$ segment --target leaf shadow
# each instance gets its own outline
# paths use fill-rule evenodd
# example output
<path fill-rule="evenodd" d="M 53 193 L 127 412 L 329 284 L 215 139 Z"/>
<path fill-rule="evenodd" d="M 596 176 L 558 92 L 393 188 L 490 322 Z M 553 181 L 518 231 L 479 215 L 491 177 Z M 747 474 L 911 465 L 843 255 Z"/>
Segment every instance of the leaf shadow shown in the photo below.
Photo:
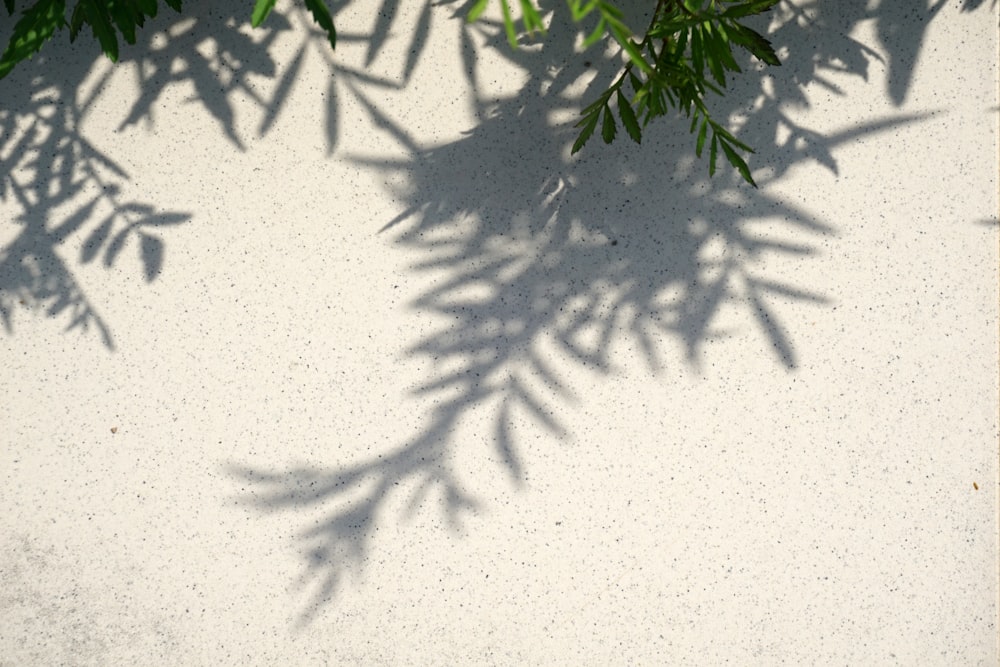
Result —
<path fill-rule="evenodd" d="M 434 315 L 449 323 L 409 347 L 408 354 L 425 360 L 432 370 L 414 394 L 436 399 L 421 429 L 390 451 L 352 465 L 320 464 L 271 473 L 242 463 L 228 468 L 242 489 L 236 496 L 258 510 L 320 511 L 327 517 L 301 534 L 305 580 L 312 589 L 299 620 L 308 624 L 335 596 L 347 573 L 361 571 L 369 561 L 379 518 L 402 497 L 412 513 L 433 490 L 451 527 L 458 529 L 461 513 L 482 508 L 484 500 L 472 491 L 458 452 L 481 445 L 454 436 L 466 416 L 489 414 L 490 427 L 476 437 L 488 445 L 483 465 L 498 469 L 516 489 L 526 482 L 524 447 L 515 438 L 530 422 L 557 443 L 573 435 L 560 413 L 580 397 L 564 376 L 566 369 L 583 368 L 605 376 L 616 372 L 616 350 L 633 349 L 655 373 L 681 365 L 697 369 L 709 343 L 733 334 L 732 310 L 743 311 L 738 328 L 757 327 L 776 365 L 792 373 L 800 363 L 794 335 L 781 323 L 780 312 L 828 305 L 831 301 L 813 286 L 796 284 L 796 272 L 768 273 L 768 265 L 790 266 L 818 255 L 820 243 L 836 235 L 835 227 L 768 191 L 795 165 L 813 160 L 837 174 L 836 146 L 920 121 L 922 114 L 899 114 L 828 135 L 794 124 L 787 108 L 809 103 L 800 89 L 824 77 L 824 64 L 837 63 L 839 73 L 865 78 L 872 49 L 856 40 L 824 32 L 827 27 L 789 17 L 772 32 L 778 45 L 789 50 L 822 46 L 823 52 L 805 66 L 776 73 L 769 93 L 755 77 L 714 104 L 724 119 L 756 104 L 757 112 L 742 126 L 741 139 L 761 148 L 772 168 L 758 178 L 760 190 L 750 189 L 733 173 L 706 178 L 681 119 L 648 129 L 642 145 L 591 146 L 578 158 L 568 155 L 575 133 L 571 124 L 550 119 L 568 117 L 614 77 L 615 61 L 594 55 L 595 67 L 585 67 L 574 47 L 575 27 L 556 9 L 546 14 L 557 25 L 541 48 L 505 51 L 502 25 L 485 21 L 462 27 L 462 56 L 477 124 L 456 140 L 424 147 L 390 111 L 373 104 L 361 82 L 343 83 L 383 132 L 396 141 L 403 157 L 347 156 L 358 165 L 383 174 L 402 212 L 377 227 L 398 245 L 422 258 L 410 268 L 433 285 L 409 306 L 421 317 Z M 517 93 L 498 99 L 480 86 L 479 65 L 484 50 L 493 50 L 529 76 Z M 796 138 L 780 138 L 773 128 L 783 124 Z"/>
<path fill-rule="evenodd" d="M 82 266 L 100 260 L 107 269 L 115 266 L 127 246 L 135 245 L 146 282 L 157 279 L 165 259 L 162 230 L 189 220 L 191 213 L 167 210 L 126 196 L 129 173 L 89 139 L 83 127 L 99 95 L 82 90 L 80 85 L 94 64 L 68 50 L 52 48 L 18 68 L 0 84 L 0 91 L 9 102 L 0 111 L 0 199 L 21 209 L 9 223 L 16 225 L 12 240 L 0 248 L 0 316 L 7 334 L 14 333 L 14 312 L 18 307 L 54 317 L 68 317 L 67 330 L 96 330 L 107 349 L 114 350 L 112 331 L 91 302 L 63 253 L 71 237 L 83 241 L 77 260 Z"/>

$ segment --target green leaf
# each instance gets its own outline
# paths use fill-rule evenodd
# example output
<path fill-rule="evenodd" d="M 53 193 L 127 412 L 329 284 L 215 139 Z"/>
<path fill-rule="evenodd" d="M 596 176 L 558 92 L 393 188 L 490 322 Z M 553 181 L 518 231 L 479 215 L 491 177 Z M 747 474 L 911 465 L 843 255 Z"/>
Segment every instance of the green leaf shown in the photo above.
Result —
<path fill-rule="evenodd" d="M 136 39 L 135 34 L 135 30 L 137 22 L 133 7 L 129 4 L 125 2 L 115 2 L 109 6 L 110 13 L 113 20 L 124 37 L 127 43 L 131 44 L 135 44 Z"/>
<path fill-rule="evenodd" d="M 600 0 L 591 0 L 585 4 L 580 0 L 569 0 L 569 5 L 572 17 L 575 22 L 579 22 L 590 14 L 600 4 Z"/>
<path fill-rule="evenodd" d="M 606 29 L 606 20 L 602 17 L 593 30 L 586 38 L 583 43 L 583 47 L 584 49 L 588 48 L 598 41 L 604 36 Z"/>
<path fill-rule="evenodd" d="M 86 17 L 83 4 L 78 3 L 73 11 L 70 22 L 70 42 L 73 43 L 76 39 L 86 20 Z"/>
<path fill-rule="evenodd" d="M 276 0 L 256 0 L 251 17 L 251 25 L 256 28 L 260 26 L 273 9 L 276 3 Z"/>
<path fill-rule="evenodd" d="M 599 96 L 599 98 L 581 110 L 581 115 L 588 116 L 593 112 L 605 106 L 610 98 L 612 90 L 607 90 Z M 582 125 L 584 121 L 580 121 L 577 126 Z"/>
<path fill-rule="evenodd" d="M 573 145 L 571 151 L 571 155 L 577 153 L 583 147 L 593 134 L 600 116 L 600 111 L 598 110 L 588 116 L 579 122 L 577 126 L 583 125 L 583 128 Z"/>
<path fill-rule="evenodd" d="M 510 46 L 515 49 L 517 48 L 517 38 L 516 29 L 509 5 L 507 0 L 501 0 L 504 25 L 507 39 Z"/>
<path fill-rule="evenodd" d="M 643 82 L 630 69 L 628 73 L 630 83 L 637 94 L 644 89 Z"/>
<path fill-rule="evenodd" d="M 135 0 L 138 9 L 144 14 L 150 17 L 156 17 L 158 10 L 157 0 Z"/>
<path fill-rule="evenodd" d="M 701 32 L 698 28 L 691 31 L 691 40 L 690 49 L 692 65 L 694 73 L 699 79 L 703 77 L 704 69 L 704 51 L 702 43 Z"/>
<path fill-rule="evenodd" d="M 544 24 L 539 13 L 533 4 L 531 0 L 519 0 L 522 16 L 522 22 L 527 33 L 533 36 L 536 32 L 545 35 L 545 30 Z"/>
<path fill-rule="evenodd" d="M 4 4 L 9 16 L 14 14 L 15 9 L 15 5 L 14 0 L 4 0 Z"/>
<path fill-rule="evenodd" d="M 16 64 L 34 55 L 52 35 L 56 29 L 65 24 L 65 0 L 42 0 L 25 10 L 16 24 L 7 47 L 0 58 L 0 79 L 6 76 Z"/>
<path fill-rule="evenodd" d="M 721 62 L 721 52 L 725 47 L 721 48 L 712 31 L 710 22 L 706 22 L 700 26 L 701 38 L 702 43 L 705 50 L 705 60 L 713 77 L 719 85 L 724 87 L 726 85 L 724 71 Z"/>
<path fill-rule="evenodd" d="M 470 9 L 466 18 L 467 22 L 473 22 L 479 18 L 485 10 L 489 4 L 490 0 L 477 0 L 474 5 Z"/>
<path fill-rule="evenodd" d="M 723 23 L 713 25 L 714 33 L 719 37 L 719 56 L 724 67 L 729 70 L 735 72 L 741 72 L 742 70 L 736 62 L 733 56 L 729 39 L 728 34 Z"/>
<path fill-rule="evenodd" d="M 619 89 L 617 96 L 618 108 L 622 123 L 630 137 L 637 143 L 641 143 L 641 130 L 636 116 L 629 102 Z"/>
<path fill-rule="evenodd" d="M 166 4 L 176 11 L 178 13 L 182 11 L 182 0 L 165 0 Z"/>
<path fill-rule="evenodd" d="M 717 135 L 713 133 L 712 139 L 710 144 L 709 161 L 709 175 L 713 177 L 716 169 L 717 147 Z"/>
<path fill-rule="evenodd" d="M 770 42 L 754 30 L 734 22 L 728 25 L 727 33 L 732 41 L 742 46 L 755 57 L 768 65 L 777 66 L 782 65 Z"/>
<path fill-rule="evenodd" d="M 712 123 L 714 132 L 718 134 L 722 140 L 724 140 L 728 143 L 735 145 L 745 151 L 751 153 L 754 151 L 749 146 L 739 140 L 726 129 L 713 121 Z"/>
<path fill-rule="evenodd" d="M 315 23 L 327 33 L 327 37 L 332 49 L 336 49 L 337 35 L 333 19 L 325 3 L 321 0 L 304 0 L 305 5 L 310 12 Z"/>
<path fill-rule="evenodd" d="M 602 137 L 605 143 L 609 144 L 613 142 L 616 135 L 616 124 L 612 113 L 609 106 L 605 106 L 604 110 L 602 128 Z"/>
<path fill-rule="evenodd" d="M 81 0 L 80 4 L 84 6 L 85 22 L 90 25 L 92 31 L 106 56 L 113 62 L 118 62 L 118 44 L 116 34 L 108 12 L 108 6 L 101 0 Z"/>
<path fill-rule="evenodd" d="M 700 158 L 701 157 L 705 141 L 707 135 L 708 123 L 706 118 L 702 123 L 699 131 L 696 143 L 696 156 Z"/>
<path fill-rule="evenodd" d="M 726 10 L 721 15 L 725 17 L 736 18 L 763 13 L 768 10 L 781 1 L 779 0 L 755 0 L 741 3 Z"/>
<path fill-rule="evenodd" d="M 655 71 L 643 57 L 640 51 L 627 34 L 622 28 L 624 24 L 619 24 L 609 21 L 609 27 L 612 34 L 615 39 L 627 53 L 630 61 L 636 64 L 642 71 L 648 75 L 655 75 Z"/>
<path fill-rule="evenodd" d="M 737 169 L 746 182 L 755 187 L 757 187 L 751 175 L 747 164 L 739 154 L 724 141 L 721 141 L 721 146 L 730 164 Z"/>

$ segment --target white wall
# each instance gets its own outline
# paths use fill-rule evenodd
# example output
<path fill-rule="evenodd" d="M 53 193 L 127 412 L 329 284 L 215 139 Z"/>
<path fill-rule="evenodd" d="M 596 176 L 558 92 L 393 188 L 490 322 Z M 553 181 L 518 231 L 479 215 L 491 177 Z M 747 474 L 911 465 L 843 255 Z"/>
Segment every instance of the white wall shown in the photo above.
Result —
<path fill-rule="evenodd" d="M 613 63 L 574 55 L 565 31 L 552 30 L 548 44 L 511 53 L 490 23 L 464 31 L 455 6 L 403 8 L 389 29 L 380 28 L 375 8 L 348 8 L 338 18 L 342 44 L 332 56 L 293 6 L 268 20 L 271 31 L 225 30 L 247 7 L 208 10 L 184 24 L 165 14 L 116 68 L 89 57 L 95 45 L 58 43 L 0 83 L 0 302 L 8 328 L 0 343 L 0 596 L 1 664 L 995 664 L 997 659 L 997 8 L 921 10 L 885 0 L 868 13 L 855 2 L 779 8 L 771 28 L 785 67 L 739 79 L 715 108 L 759 151 L 750 162 L 760 189 L 746 187 L 726 166 L 711 180 L 683 121 L 650 126 L 642 144 L 593 142 L 570 158 L 575 112 L 613 72 Z M 363 36 L 374 30 L 386 40 L 370 63 Z"/>

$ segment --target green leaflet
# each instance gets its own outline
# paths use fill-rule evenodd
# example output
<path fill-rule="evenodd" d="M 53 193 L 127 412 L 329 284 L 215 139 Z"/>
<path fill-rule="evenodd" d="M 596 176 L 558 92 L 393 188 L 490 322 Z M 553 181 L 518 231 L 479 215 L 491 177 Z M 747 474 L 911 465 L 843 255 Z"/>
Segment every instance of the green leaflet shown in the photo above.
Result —
<path fill-rule="evenodd" d="M 479 18 L 489 4 L 490 0 L 476 0 L 475 4 L 470 9 L 467 15 L 466 20 L 471 23 Z"/>
<path fill-rule="evenodd" d="M 332 16 L 323 0 L 304 0 L 306 8 L 309 10 L 315 23 L 326 32 L 328 40 L 332 48 L 336 48 L 337 35 Z"/>
<path fill-rule="evenodd" d="M 152 18 L 156 16 L 158 11 L 158 7 L 157 0 L 134 0 L 140 12 Z"/>
<path fill-rule="evenodd" d="M 517 39 L 516 30 L 508 1 L 509 0 L 501 0 L 503 15 L 504 27 L 508 43 L 513 48 L 517 49 Z"/>
<path fill-rule="evenodd" d="M 781 64 L 772 46 L 768 40 L 753 30 L 740 24 L 734 22 L 727 25 L 727 33 L 731 40 L 748 50 L 755 57 L 768 65 L 777 66 Z"/>
<path fill-rule="evenodd" d="M 16 64 L 35 55 L 56 30 L 65 24 L 65 0 L 41 0 L 24 12 L 16 24 L 9 43 L 0 59 L 0 79 L 6 76 Z M 9 11 L 13 11 L 13 1 L 4 0 Z"/>
<path fill-rule="evenodd" d="M 117 37 L 108 12 L 107 4 L 99 0 L 81 0 L 80 5 L 82 5 L 86 23 L 90 25 L 92 32 L 97 39 L 105 55 L 113 62 L 118 62 L 118 46 Z"/>
<path fill-rule="evenodd" d="M 135 44 L 136 39 L 135 34 L 135 30 L 137 26 L 141 27 L 144 22 L 143 16 L 131 2 L 115 2 L 108 7 L 112 18 L 128 44 Z"/>
<path fill-rule="evenodd" d="M 709 165 L 709 175 L 714 176 L 716 168 L 717 148 L 718 141 L 717 140 L 717 135 L 713 133 L 712 139 L 710 144 Z"/>
<path fill-rule="evenodd" d="M 630 137 L 637 143 L 641 143 L 641 131 L 638 120 L 630 103 L 619 89 L 617 95 L 618 108 L 622 123 Z"/>
<path fill-rule="evenodd" d="M 574 154 L 581 150 L 586 143 L 594 133 L 598 121 L 600 117 L 600 111 L 597 110 L 589 116 L 580 121 L 577 126 L 584 126 L 580 134 L 575 141 L 571 150 L 571 154 Z"/>
<path fill-rule="evenodd" d="M 696 143 L 696 156 L 700 158 L 701 157 L 705 141 L 707 135 L 708 123 L 707 119 L 704 119 L 701 124 Z"/>
<path fill-rule="evenodd" d="M 254 27 L 259 27 L 267 17 L 273 9 L 276 3 L 276 0 L 256 0 L 251 17 L 251 25 Z"/>
<path fill-rule="evenodd" d="M 730 18 L 738 18 L 751 15 L 759 14 L 770 9 L 781 0 L 756 0 L 758 1 L 744 2 L 731 7 L 723 12 L 722 16 Z"/>
<path fill-rule="evenodd" d="M 737 169 L 745 181 L 755 187 L 757 187 L 750 173 L 748 166 L 741 156 L 731 147 L 724 141 L 720 141 L 723 150 L 730 164 Z"/>
<path fill-rule="evenodd" d="M 605 106 L 604 108 L 602 128 L 602 137 L 605 143 L 609 144 L 613 142 L 616 135 L 616 124 L 613 115 L 609 106 Z"/>

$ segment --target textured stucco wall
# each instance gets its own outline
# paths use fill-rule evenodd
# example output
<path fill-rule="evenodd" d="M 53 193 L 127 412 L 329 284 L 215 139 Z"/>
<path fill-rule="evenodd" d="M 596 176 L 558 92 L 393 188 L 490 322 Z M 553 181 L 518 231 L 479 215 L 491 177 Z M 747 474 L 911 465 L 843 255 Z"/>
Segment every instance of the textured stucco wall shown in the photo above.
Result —
<path fill-rule="evenodd" d="M 717 108 L 758 151 L 751 162 L 760 190 L 747 188 L 725 169 L 711 181 L 682 122 L 651 126 L 642 144 L 593 145 L 571 159 L 574 113 L 614 67 L 595 55 L 587 68 L 562 30 L 545 45 L 510 54 L 494 24 L 464 29 L 454 6 L 404 6 L 389 26 L 373 7 L 343 11 L 336 57 L 306 33 L 300 12 L 271 17 L 267 32 L 226 28 L 250 13 L 241 3 L 214 3 L 184 23 L 164 14 L 117 68 L 59 43 L 0 83 L 0 302 L 5 327 L 0 352 L 0 665 L 365 664 L 996 664 L 998 367 L 997 10 L 883 1 L 781 5 L 770 28 L 786 66 L 739 80 Z"/>

